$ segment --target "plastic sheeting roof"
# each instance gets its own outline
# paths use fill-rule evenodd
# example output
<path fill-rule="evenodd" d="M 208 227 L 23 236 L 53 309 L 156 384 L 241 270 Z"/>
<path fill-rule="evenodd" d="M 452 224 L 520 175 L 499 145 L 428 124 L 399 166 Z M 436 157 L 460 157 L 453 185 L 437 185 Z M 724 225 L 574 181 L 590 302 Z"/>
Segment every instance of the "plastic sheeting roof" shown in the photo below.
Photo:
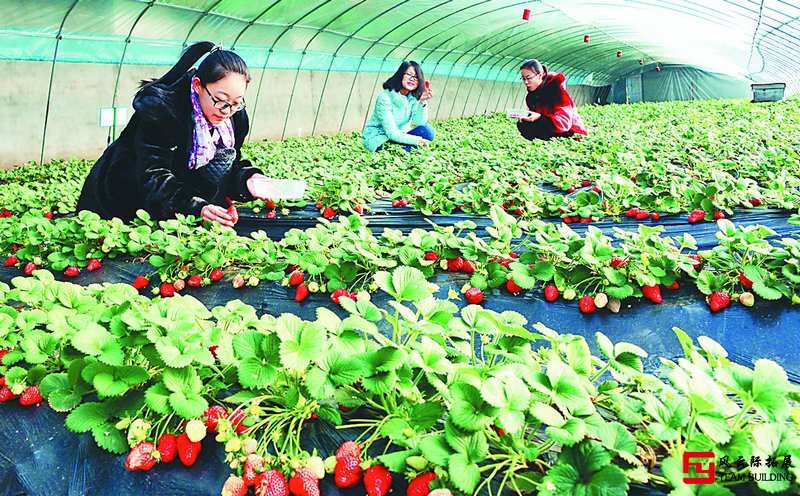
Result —
<path fill-rule="evenodd" d="M 516 80 L 520 61 L 533 57 L 568 75 L 570 82 L 604 86 L 640 69 L 640 58 L 648 71 L 655 64 L 680 64 L 758 81 L 797 81 L 800 62 L 800 2 L 777 0 L 705 0 L 701 2 L 678 0 L 551 0 L 543 1 L 483 0 L 273 0 L 261 1 L 221 0 L 0 0 L 0 59 L 131 64 L 172 65 L 185 44 L 207 39 L 238 51 L 252 67 L 336 71 L 390 71 L 403 59 L 421 60 L 427 73 L 506 81 Z M 522 19 L 523 8 L 532 10 L 529 22 Z"/>

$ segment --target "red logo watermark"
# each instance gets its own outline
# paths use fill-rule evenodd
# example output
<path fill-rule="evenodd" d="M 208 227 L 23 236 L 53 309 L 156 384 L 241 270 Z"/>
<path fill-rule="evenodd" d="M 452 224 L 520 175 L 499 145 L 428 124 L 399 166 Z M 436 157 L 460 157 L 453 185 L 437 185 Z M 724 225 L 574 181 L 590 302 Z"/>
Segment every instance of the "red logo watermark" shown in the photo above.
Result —
<path fill-rule="evenodd" d="M 691 469 L 694 469 L 695 477 L 684 477 L 682 481 L 686 484 L 712 484 L 716 481 L 715 468 L 715 454 L 709 450 L 705 452 L 683 452 L 683 473 L 689 476 Z M 707 468 L 704 468 L 704 461 L 689 461 L 692 459 L 699 459 L 707 461 Z"/>

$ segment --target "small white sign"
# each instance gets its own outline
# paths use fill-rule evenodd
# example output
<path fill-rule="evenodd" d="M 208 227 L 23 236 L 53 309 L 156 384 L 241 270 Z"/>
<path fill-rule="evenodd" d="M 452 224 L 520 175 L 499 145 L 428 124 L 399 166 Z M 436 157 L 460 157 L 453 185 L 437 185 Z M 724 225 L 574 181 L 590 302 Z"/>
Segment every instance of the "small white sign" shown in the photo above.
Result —
<path fill-rule="evenodd" d="M 114 126 L 124 126 L 127 122 L 127 107 L 118 107 L 114 108 L 100 108 L 100 128 L 106 128 Z"/>

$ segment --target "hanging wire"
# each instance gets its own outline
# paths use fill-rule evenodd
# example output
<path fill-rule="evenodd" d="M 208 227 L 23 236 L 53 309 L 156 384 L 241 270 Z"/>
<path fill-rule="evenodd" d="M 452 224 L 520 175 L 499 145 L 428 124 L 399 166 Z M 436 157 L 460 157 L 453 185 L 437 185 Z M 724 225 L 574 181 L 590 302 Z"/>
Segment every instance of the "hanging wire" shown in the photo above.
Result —
<path fill-rule="evenodd" d="M 763 13 L 764 4 L 765 0 L 761 0 L 759 9 L 759 13 L 757 23 L 752 37 L 750 51 L 747 66 L 747 71 L 750 72 L 750 68 L 753 56 L 754 51 L 756 47 L 756 37 L 759 29 L 761 25 Z"/>
<path fill-rule="evenodd" d="M 54 50 L 48 87 L 46 106 L 43 128 L 41 152 L 40 157 L 40 164 L 43 164 L 47 131 L 47 127 L 51 101 L 53 80 L 59 45 L 62 38 L 63 29 L 67 19 L 79 1 L 80 0 L 75 0 L 71 6 L 67 10 L 63 18 L 56 36 L 56 44 Z"/>

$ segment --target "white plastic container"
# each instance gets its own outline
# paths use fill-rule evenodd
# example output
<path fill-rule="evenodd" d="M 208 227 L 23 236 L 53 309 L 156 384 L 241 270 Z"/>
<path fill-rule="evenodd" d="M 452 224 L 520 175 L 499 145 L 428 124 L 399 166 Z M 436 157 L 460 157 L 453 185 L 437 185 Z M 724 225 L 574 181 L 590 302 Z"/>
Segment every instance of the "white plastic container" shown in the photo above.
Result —
<path fill-rule="evenodd" d="M 269 179 L 254 179 L 254 185 L 259 197 L 273 199 L 300 199 L 303 197 L 307 184 L 304 180 L 297 180 L 275 179 L 267 178 Z"/>
<path fill-rule="evenodd" d="M 507 109 L 507 117 L 510 119 L 518 119 L 528 117 L 530 113 L 530 111 L 526 109 Z"/>

